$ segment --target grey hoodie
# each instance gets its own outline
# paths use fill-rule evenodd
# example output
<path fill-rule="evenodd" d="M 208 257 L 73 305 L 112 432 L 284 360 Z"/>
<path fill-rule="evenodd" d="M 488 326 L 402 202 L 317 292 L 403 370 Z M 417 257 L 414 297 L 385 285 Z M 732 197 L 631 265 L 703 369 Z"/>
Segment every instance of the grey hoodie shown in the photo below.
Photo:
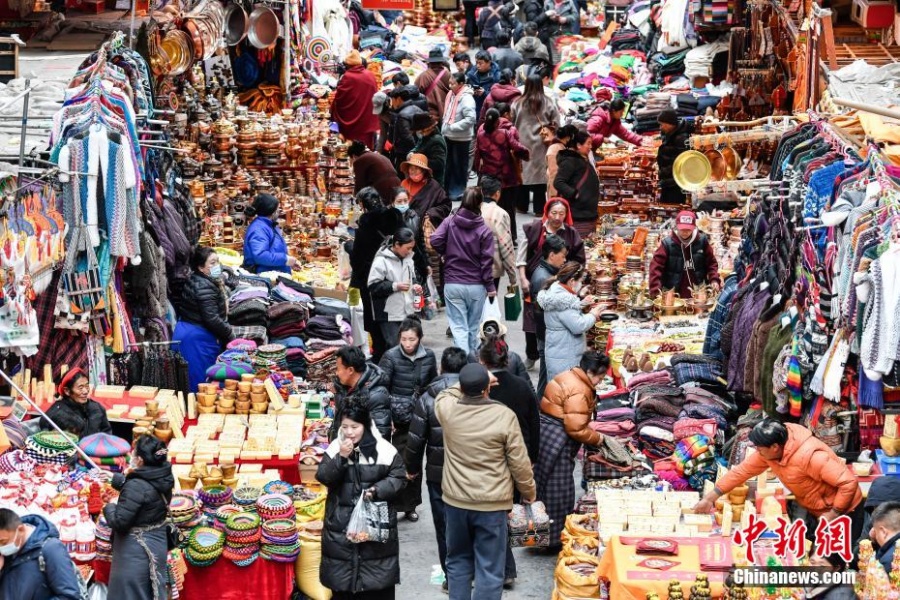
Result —
<path fill-rule="evenodd" d="M 414 314 L 412 287 L 408 292 L 398 291 L 396 284 L 401 283 L 417 284 L 412 253 L 402 260 L 390 247 L 382 247 L 377 253 L 372 265 L 367 283 L 372 300 L 373 308 L 373 316 L 376 321 L 401 321 L 408 316 Z"/>

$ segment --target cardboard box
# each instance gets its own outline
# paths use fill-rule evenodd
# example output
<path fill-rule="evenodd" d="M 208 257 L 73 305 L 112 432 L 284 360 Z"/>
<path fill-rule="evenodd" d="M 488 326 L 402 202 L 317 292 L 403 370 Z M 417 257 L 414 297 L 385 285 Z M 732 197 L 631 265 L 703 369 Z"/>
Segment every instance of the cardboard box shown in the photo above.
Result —
<path fill-rule="evenodd" d="M 324 288 L 317 287 L 313 287 L 314 292 L 316 297 L 326 297 L 346 302 L 348 297 L 348 292 L 345 290 L 335 290 Z"/>

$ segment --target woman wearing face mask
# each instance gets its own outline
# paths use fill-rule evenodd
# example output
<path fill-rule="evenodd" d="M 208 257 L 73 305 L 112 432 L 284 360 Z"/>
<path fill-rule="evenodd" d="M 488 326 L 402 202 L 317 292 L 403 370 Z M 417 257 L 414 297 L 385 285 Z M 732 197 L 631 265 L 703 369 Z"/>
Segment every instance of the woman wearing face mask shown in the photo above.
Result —
<path fill-rule="evenodd" d="M 104 507 L 104 516 L 114 533 L 112 559 L 108 589 L 109 597 L 127 600 L 159 600 L 167 598 L 167 535 L 165 526 L 174 483 L 171 465 L 167 460 L 167 450 L 164 443 L 151 435 L 143 435 L 137 440 L 131 462 L 132 469 L 127 475 L 115 474 L 111 483 L 120 493 L 117 501 Z"/>
<path fill-rule="evenodd" d="M 541 401 L 540 440 L 537 462 L 534 471 L 538 499 L 543 501 L 551 521 L 550 538 L 552 542 L 551 551 L 559 551 L 560 536 L 567 514 L 572 511 L 575 501 L 575 488 L 573 474 L 577 454 L 583 444 L 596 447 L 601 443 L 603 436 L 589 427 L 596 405 L 595 387 L 603 380 L 610 365 L 609 357 L 601 353 L 590 351 L 584 353 L 573 368 L 560 374 L 549 383 Z"/>
<path fill-rule="evenodd" d="M 409 317 L 402 322 L 399 329 L 399 344 L 386 352 L 380 361 L 379 365 L 390 384 L 388 390 L 391 396 L 391 410 L 394 430 L 391 441 L 401 456 L 405 454 L 415 399 L 437 376 L 437 362 L 434 352 L 422 345 L 423 331 L 421 323 L 417 317 Z M 419 519 L 416 509 L 421 502 L 421 479 L 417 478 L 409 482 L 396 501 L 396 511 L 405 513 L 407 519 L 414 522 Z"/>
<path fill-rule="evenodd" d="M 393 446 L 383 439 L 373 424 L 368 410 L 361 403 L 347 402 L 335 417 L 340 423 L 339 435 L 327 448 L 317 471 L 316 479 L 328 489 L 325 511 L 320 572 L 321 584 L 333 591 L 333 600 L 393 600 L 400 575 L 396 509 L 392 503 L 406 482 L 406 472 L 401 457 Z M 352 543 L 347 537 L 346 531 L 354 508 L 364 491 L 371 500 L 389 502 L 390 533 L 388 542 L 373 542 Z"/>
<path fill-rule="evenodd" d="M 398 344 L 400 324 L 407 317 L 416 313 L 414 297 L 423 294 L 423 289 L 417 278 L 412 256 L 414 251 L 415 241 L 413 232 L 405 227 L 400 229 L 384 243 L 373 261 L 367 284 L 372 303 L 373 319 L 379 326 L 388 348 Z"/>
<path fill-rule="evenodd" d="M 422 220 L 417 212 L 410 207 L 410 195 L 404 187 L 397 187 L 394 194 L 392 209 L 399 214 L 400 219 L 405 227 L 414 233 L 415 244 L 413 254 L 413 262 L 418 280 L 425 281 L 430 272 L 430 258 L 425 244 Z M 425 289 L 426 295 L 429 290 Z"/>
<path fill-rule="evenodd" d="M 579 295 L 583 286 L 582 280 L 585 270 L 584 266 L 575 262 L 568 262 L 559 271 L 556 277 L 552 277 L 545 282 L 543 290 L 537 293 L 537 303 L 544 312 L 545 332 L 544 358 L 547 370 L 547 379 L 551 380 L 559 374 L 576 366 L 585 350 L 585 332 L 592 328 L 602 312 L 602 307 L 598 305 L 585 314 L 583 310 L 583 302 Z"/>
<path fill-rule="evenodd" d="M 532 368 L 540 355 L 536 333 L 536 324 L 534 316 L 535 296 L 538 290 L 531 287 L 532 277 L 541 260 L 543 246 L 548 235 L 556 235 L 564 241 L 567 249 L 566 260 L 584 264 L 585 260 L 584 246 L 581 237 L 574 228 L 568 202 L 560 198 L 552 198 L 544 207 L 543 217 L 539 220 L 533 220 L 523 227 L 525 243 L 519 245 L 516 261 L 516 266 L 519 272 L 519 282 L 525 302 L 523 313 L 523 329 L 526 334 L 526 348 L 527 368 Z"/>
<path fill-rule="evenodd" d="M 205 382 L 207 369 L 216 362 L 216 357 L 221 353 L 223 346 L 234 338 L 232 328 L 227 322 L 227 305 L 221 277 L 222 271 L 218 256 L 210 247 L 198 247 L 191 258 L 192 273 L 175 302 L 179 318 L 174 331 L 173 339 L 180 342 L 179 349 L 188 364 L 190 391 L 196 391 L 198 384 Z"/>
<path fill-rule="evenodd" d="M 90 382 L 86 373 L 79 368 L 73 368 L 67 372 L 60 382 L 57 389 L 59 397 L 47 411 L 47 416 L 63 430 L 72 433 L 80 438 L 97 433 L 112 433 L 105 407 L 90 398 Z M 41 428 L 45 430 L 51 429 L 49 422 L 41 418 Z"/>

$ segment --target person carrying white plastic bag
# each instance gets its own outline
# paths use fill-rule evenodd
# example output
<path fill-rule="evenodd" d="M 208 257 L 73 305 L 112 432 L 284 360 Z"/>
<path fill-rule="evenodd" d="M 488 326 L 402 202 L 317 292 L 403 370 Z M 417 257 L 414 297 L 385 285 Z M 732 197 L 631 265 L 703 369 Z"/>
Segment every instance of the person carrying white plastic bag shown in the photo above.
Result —
<path fill-rule="evenodd" d="M 328 489 L 322 538 L 321 583 L 334 592 L 334 600 L 357 598 L 394 600 L 395 587 L 399 580 L 399 544 L 396 513 L 392 503 L 406 482 L 406 472 L 401 458 L 394 447 L 379 435 L 362 398 L 350 396 L 335 417 L 340 424 L 338 436 L 327 448 L 317 471 L 316 479 Z M 361 500 L 364 506 L 370 494 L 370 501 L 381 505 L 378 521 L 387 523 L 387 531 L 368 535 L 387 537 L 385 542 L 360 540 L 360 526 L 350 527 L 354 510 Z M 356 568 L 361 564 L 367 565 L 366 569 Z M 349 539 L 351 532 L 356 539 Z"/>

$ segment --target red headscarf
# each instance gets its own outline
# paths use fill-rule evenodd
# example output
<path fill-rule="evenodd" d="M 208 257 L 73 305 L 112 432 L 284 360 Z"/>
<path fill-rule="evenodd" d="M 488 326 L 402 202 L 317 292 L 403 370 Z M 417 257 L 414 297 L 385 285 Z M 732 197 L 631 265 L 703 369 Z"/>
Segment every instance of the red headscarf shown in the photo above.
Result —
<path fill-rule="evenodd" d="M 572 212 L 569 204 L 567 200 L 561 197 L 555 197 L 548 200 L 545 204 L 541 221 L 541 228 L 537 246 L 538 251 L 540 251 L 543 245 L 546 234 L 546 228 L 544 226 L 548 219 L 548 212 L 551 206 L 556 203 L 560 203 L 564 205 L 566 209 L 566 216 L 565 225 L 571 227 L 573 226 L 573 221 Z"/>
<path fill-rule="evenodd" d="M 68 387 L 72 382 L 80 376 L 88 377 L 87 375 L 82 369 L 75 367 L 66 372 L 66 373 L 61 380 L 57 388 L 57 391 L 60 396 L 65 396 L 64 388 Z"/>

